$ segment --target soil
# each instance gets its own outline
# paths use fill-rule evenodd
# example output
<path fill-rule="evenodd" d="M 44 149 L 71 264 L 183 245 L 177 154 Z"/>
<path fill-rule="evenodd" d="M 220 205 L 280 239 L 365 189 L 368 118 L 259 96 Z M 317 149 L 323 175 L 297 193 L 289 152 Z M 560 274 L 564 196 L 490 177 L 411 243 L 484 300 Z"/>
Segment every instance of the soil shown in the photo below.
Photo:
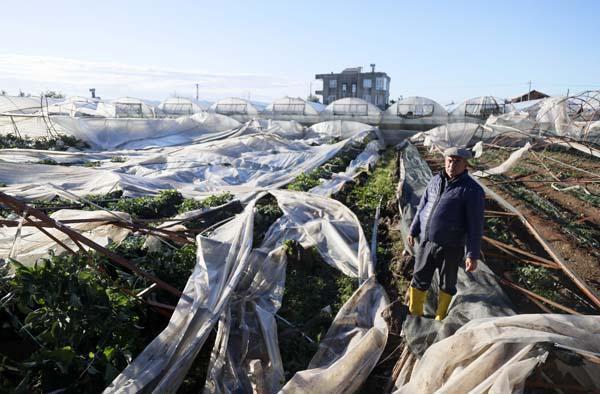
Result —
<path fill-rule="evenodd" d="M 574 243 L 572 239 L 564 234 L 560 224 L 540 217 L 537 213 L 532 210 L 521 200 L 516 199 L 507 193 L 488 184 L 500 195 L 519 210 L 553 249 L 557 251 L 566 263 L 600 296 L 600 262 L 591 249 L 582 247 Z"/>

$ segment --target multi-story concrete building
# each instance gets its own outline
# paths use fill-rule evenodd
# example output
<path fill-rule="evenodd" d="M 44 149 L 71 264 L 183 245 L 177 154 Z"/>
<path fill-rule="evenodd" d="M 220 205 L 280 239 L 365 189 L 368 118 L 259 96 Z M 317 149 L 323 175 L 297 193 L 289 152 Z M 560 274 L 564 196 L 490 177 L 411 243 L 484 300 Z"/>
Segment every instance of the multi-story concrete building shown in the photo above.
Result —
<path fill-rule="evenodd" d="M 375 64 L 371 64 L 371 71 L 362 73 L 362 67 L 357 67 L 344 69 L 341 73 L 318 74 L 314 77 L 323 81 L 323 89 L 314 93 L 323 97 L 323 104 L 327 105 L 336 100 L 347 97 L 357 97 L 375 105 L 384 110 L 389 102 L 389 89 L 391 78 L 384 72 L 375 72 Z"/>

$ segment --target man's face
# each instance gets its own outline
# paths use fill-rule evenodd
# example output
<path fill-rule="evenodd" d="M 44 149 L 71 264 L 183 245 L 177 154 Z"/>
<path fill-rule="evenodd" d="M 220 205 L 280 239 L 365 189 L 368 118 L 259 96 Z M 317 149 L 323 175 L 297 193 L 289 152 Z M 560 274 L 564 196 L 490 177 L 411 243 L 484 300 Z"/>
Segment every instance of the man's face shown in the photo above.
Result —
<path fill-rule="evenodd" d="M 446 173 L 451 179 L 456 177 L 462 174 L 465 170 L 467 166 L 466 160 L 461 157 L 457 156 L 450 156 L 445 158 L 445 169 Z"/>

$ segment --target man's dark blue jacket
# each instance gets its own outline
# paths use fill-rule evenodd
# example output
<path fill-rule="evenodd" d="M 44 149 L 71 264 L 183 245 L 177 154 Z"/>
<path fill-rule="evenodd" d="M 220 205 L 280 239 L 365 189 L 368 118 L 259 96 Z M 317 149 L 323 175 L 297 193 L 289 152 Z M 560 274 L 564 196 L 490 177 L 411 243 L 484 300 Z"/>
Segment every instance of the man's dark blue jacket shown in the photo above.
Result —
<path fill-rule="evenodd" d="M 442 246 L 464 247 L 466 243 L 467 257 L 478 259 L 480 255 L 481 239 L 483 234 L 484 212 L 484 192 L 480 185 L 471 178 L 466 171 L 454 179 L 449 180 L 446 173 L 442 171 L 431 179 L 421 200 L 410 229 L 410 233 L 413 237 L 420 236 L 421 242 L 428 240 Z"/>

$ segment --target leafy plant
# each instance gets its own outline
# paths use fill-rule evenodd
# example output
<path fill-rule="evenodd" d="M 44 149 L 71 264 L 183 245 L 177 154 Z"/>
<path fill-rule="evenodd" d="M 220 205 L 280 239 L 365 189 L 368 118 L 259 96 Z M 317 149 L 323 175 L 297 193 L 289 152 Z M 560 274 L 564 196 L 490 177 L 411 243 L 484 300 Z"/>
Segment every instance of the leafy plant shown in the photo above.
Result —
<path fill-rule="evenodd" d="M 151 338 L 145 337 L 143 327 L 145 314 L 138 300 L 115 287 L 109 277 L 89 267 L 87 257 L 69 256 L 53 256 L 44 260 L 43 264 L 26 267 L 16 263 L 15 277 L 1 281 L 1 294 L 3 301 L 3 315 L 19 337 L 11 339 L 22 343 L 22 351 L 11 354 L 0 350 L 3 356 L 0 367 L 3 372 L 4 383 L 15 388 L 19 385 L 29 391 L 46 392 L 61 389 L 77 392 L 97 392 L 102 390 L 146 344 Z M 32 349 L 24 355 L 24 349 Z"/>
<path fill-rule="evenodd" d="M 89 145 L 85 142 L 74 137 L 65 135 L 61 135 L 52 138 L 44 137 L 35 138 L 23 137 L 13 134 L 7 134 L 3 135 L 0 135 L 0 149 L 16 148 L 63 151 L 71 147 L 82 149 L 89 148 Z"/>
<path fill-rule="evenodd" d="M 265 234 L 269 228 L 277 219 L 283 215 L 283 213 L 279 207 L 275 198 L 272 195 L 268 194 L 256 202 L 256 211 L 254 221 L 253 243 L 254 247 L 259 247 L 264 239 Z"/>
<path fill-rule="evenodd" d="M 39 160 L 36 164 L 51 165 L 60 165 L 60 163 L 59 163 L 54 160 L 50 158 L 46 158 L 46 159 Z"/>
<path fill-rule="evenodd" d="M 226 192 L 221 194 L 211 196 L 201 200 L 190 199 L 186 199 L 179 205 L 178 210 L 179 213 L 183 213 L 189 211 L 205 208 L 215 207 L 223 205 L 232 200 L 234 196 L 230 192 Z"/>
<path fill-rule="evenodd" d="M 108 207 L 112 209 L 129 213 L 138 218 L 150 219 L 174 216 L 178 210 L 178 206 L 184 202 L 183 196 L 177 190 L 162 190 L 157 195 L 152 197 L 142 197 L 121 199 Z"/>
<path fill-rule="evenodd" d="M 280 321 L 278 323 L 279 340 L 282 358 L 287 378 L 291 377 L 298 370 L 305 369 L 317 349 L 318 342 L 323 338 L 340 308 L 350 297 L 358 287 L 356 278 L 347 277 L 338 270 L 324 262 L 315 248 L 305 249 L 296 241 L 286 240 L 283 244 L 288 257 L 285 288 L 279 315 L 291 323 L 294 327 Z M 302 333 L 315 340 L 316 344 L 309 342 Z"/>

